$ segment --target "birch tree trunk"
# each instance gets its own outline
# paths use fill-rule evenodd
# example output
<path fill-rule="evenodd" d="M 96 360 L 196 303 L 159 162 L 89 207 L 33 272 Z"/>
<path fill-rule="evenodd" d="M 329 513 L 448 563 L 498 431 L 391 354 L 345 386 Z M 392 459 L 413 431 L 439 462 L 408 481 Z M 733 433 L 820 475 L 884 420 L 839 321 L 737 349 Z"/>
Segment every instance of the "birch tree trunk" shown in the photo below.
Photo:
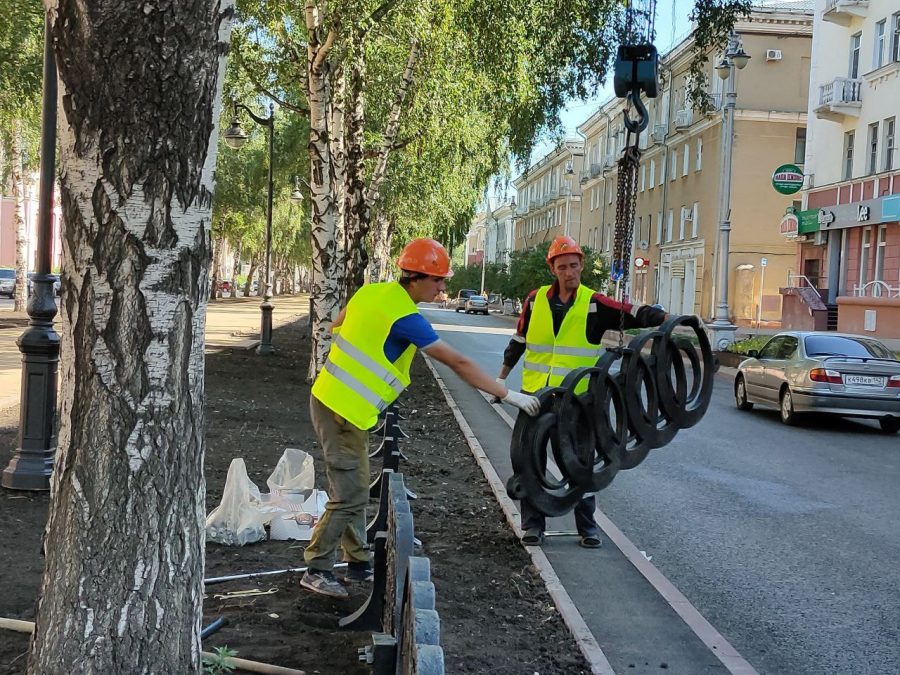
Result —
<path fill-rule="evenodd" d="M 348 109 L 346 129 L 347 163 L 345 178 L 346 208 L 346 232 L 345 243 L 347 275 L 347 297 L 349 298 L 360 286 L 356 272 L 365 254 L 360 252 L 360 244 L 364 247 L 365 237 L 362 233 L 363 219 L 368 217 L 365 199 L 364 158 L 364 137 L 365 115 L 364 81 L 366 69 L 365 47 L 361 37 L 357 36 L 354 41 L 348 90 Z"/>
<path fill-rule="evenodd" d="M 110 0 L 57 0 L 49 9 L 60 79 L 60 185 L 63 216 L 63 269 L 68 291 L 61 308 L 61 403 L 58 445 L 45 543 L 46 559 L 28 668 L 31 675 L 82 673 L 199 673 L 204 561 L 204 332 L 209 283 L 211 210 L 218 116 L 233 9 L 231 0 L 212 0 L 177 3 L 123 3 Z"/>
<path fill-rule="evenodd" d="M 310 137 L 308 148 L 310 158 L 311 226 L 313 254 L 313 274 L 311 296 L 312 346 L 308 378 L 313 381 L 325 362 L 331 342 L 331 324 L 339 311 L 341 298 L 339 276 L 343 271 L 338 268 L 339 244 L 336 239 L 336 216 L 329 134 L 329 101 L 328 83 L 330 67 L 328 57 L 336 36 L 333 28 L 325 36 L 320 9 L 315 0 L 305 0 L 305 19 L 307 31 L 307 96 L 310 113 Z"/>
<path fill-rule="evenodd" d="M 10 180 L 12 195 L 14 200 L 13 223 L 15 234 L 15 277 L 14 312 L 25 312 L 27 303 L 28 293 L 27 273 L 29 267 L 27 257 L 27 236 L 25 218 L 25 190 L 23 164 L 23 144 L 21 120 L 15 118 L 13 125 Z"/>
<path fill-rule="evenodd" d="M 383 211 L 377 211 L 376 222 L 372 238 L 373 255 L 370 261 L 369 270 L 369 283 L 375 283 L 386 280 L 389 261 L 394 224 Z"/>
<path fill-rule="evenodd" d="M 381 148 L 371 177 L 368 183 L 358 216 L 358 220 L 349 251 L 351 266 L 348 276 L 349 292 L 353 292 L 364 284 L 364 275 L 368 262 L 368 255 L 365 248 L 366 238 L 370 229 L 372 212 L 379 199 L 381 186 L 387 173 L 388 160 L 396 142 L 405 99 L 413 82 L 414 68 L 419 56 L 419 48 L 417 40 L 412 40 L 406 66 L 393 102 L 391 110 L 385 130 Z"/>
<path fill-rule="evenodd" d="M 347 168 L 347 160 L 345 146 L 345 116 L 346 78 L 344 68 L 338 67 L 333 73 L 330 79 L 330 129 L 331 157 L 335 211 L 336 268 L 338 276 L 339 290 L 339 308 L 346 303 L 346 261 L 345 248 L 346 225 L 345 219 L 346 211 L 346 190 L 345 179 Z"/>

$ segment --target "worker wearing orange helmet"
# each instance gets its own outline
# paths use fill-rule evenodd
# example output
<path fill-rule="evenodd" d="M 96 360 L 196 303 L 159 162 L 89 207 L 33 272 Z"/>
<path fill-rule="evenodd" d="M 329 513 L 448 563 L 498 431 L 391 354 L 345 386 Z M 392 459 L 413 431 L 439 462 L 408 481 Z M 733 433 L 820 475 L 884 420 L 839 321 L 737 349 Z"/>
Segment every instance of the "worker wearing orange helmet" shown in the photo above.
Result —
<path fill-rule="evenodd" d="M 523 306 L 517 329 L 504 353 L 503 363 L 497 382 L 505 385 L 506 377 L 524 354 L 522 390 L 533 393 L 546 386 L 558 386 L 567 373 L 575 368 L 594 365 L 602 352 L 601 342 L 606 331 L 618 329 L 624 311 L 624 328 L 659 326 L 667 317 L 663 310 L 645 305 L 638 306 L 619 302 L 581 285 L 584 252 L 575 240 L 567 236 L 559 236 L 552 241 L 546 260 L 556 281 L 530 293 Z M 587 548 L 598 548 L 601 544 L 599 527 L 594 519 L 595 497 L 591 495 L 584 498 L 574 509 L 577 530 L 581 538 L 580 544 Z M 524 532 L 522 541 L 527 545 L 538 545 L 542 542 L 545 525 L 545 517 L 524 500 L 521 504 L 521 527 Z M 586 389 L 586 380 L 581 386 Z"/>
<path fill-rule="evenodd" d="M 368 432 L 376 423 L 379 415 L 410 383 L 410 367 L 417 348 L 449 367 L 466 382 L 534 416 L 540 407 L 536 397 L 508 390 L 468 358 L 441 341 L 429 322 L 418 312 L 417 303 L 432 302 L 445 287 L 445 280 L 452 275 L 449 256 L 443 246 L 432 239 L 415 239 L 404 248 L 397 262 L 402 274 L 398 281 L 368 284 L 355 293 L 333 324 L 334 337 L 327 361 L 313 384 L 310 402 L 311 422 L 324 452 L 330 499 L 303 555 L 308 568 L 300 583 L 304 588 L 327 596 L 348 597 L 348 592 L 332 574 L 338 545 L 342 548 L 344 561 L 348 563 L 345 581 L 371 581 L 372 575 L 366 543 L 365 512 L 369 491 Z"/>

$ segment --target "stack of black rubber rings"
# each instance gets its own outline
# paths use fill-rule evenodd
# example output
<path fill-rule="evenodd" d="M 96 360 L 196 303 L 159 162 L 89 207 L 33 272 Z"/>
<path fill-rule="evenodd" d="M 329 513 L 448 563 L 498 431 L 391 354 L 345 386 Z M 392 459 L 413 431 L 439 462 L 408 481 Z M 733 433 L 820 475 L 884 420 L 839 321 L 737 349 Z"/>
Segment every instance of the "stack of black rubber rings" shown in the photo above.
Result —
<path fill-rule="evenodd" d="M 672 317 L 658 328 L 634 338 L 623 349 L 607 349 L 593 367 L 578 368 L 569 373 L 559 387 L 547 387 L 536 393 L 541 403 L 541 412 L 535 417 L 519 415 L 513 431 L 511 458 L 514 473 L 506 484 L 510 498 L 528 500 L 539 512 L 552 517 L 567 513 L 588 493 L 598 492 L 608 486 L 619 470 L 634 468 L 646 458 L 650 451 L 668 444 L 680 430 L 696 425 L 707 410 L 710 401 L 716 364 L 709 341 L 701 321 L 695 316 Z M 547 466 L 548 445 L 561 478 L 557 478 Z M 675 333 L 680 326 L 692 330 Z M 587 378 L 587 388 L 579 386 Z"/>

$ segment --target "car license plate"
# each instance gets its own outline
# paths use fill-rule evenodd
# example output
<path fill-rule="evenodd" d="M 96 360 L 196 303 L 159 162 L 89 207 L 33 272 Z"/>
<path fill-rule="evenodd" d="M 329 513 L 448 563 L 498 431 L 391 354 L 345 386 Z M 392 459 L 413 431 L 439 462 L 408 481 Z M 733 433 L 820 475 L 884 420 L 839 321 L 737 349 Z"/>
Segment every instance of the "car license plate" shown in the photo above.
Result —
<path fill-rule="evenodd" d="M 850 385 L 880 387 L 884 387 L 884 378 L 879 376 L 855 375 L 846 375 L 843 377 L 845 384 Z"/>

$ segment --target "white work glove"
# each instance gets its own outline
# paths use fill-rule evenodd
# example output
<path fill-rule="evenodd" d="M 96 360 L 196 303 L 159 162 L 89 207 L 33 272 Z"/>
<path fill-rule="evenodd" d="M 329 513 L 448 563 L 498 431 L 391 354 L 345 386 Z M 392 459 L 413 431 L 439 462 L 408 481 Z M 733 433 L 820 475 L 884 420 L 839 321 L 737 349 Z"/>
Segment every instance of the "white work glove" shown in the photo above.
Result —
<path fill-rule="evenodd" d="M 501 400 L 514 406 L 531 416 L 536 416 L 540 410 L 540 401 L 534 396 L 520 393 L 512 390 L 508 390 L 507 396 Z"/>

